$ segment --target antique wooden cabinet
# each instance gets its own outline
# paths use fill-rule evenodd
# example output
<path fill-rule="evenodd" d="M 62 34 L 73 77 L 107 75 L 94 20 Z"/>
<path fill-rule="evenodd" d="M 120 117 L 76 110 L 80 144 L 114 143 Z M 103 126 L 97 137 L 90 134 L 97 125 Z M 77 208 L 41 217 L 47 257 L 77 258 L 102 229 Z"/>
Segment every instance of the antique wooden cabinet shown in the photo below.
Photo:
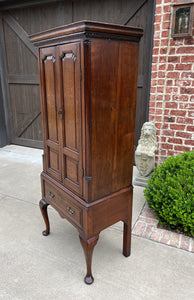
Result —
<path fill-rule="evenodd" d="M 61 217 L 65 218 L 77 228 L 86 259 L 87 271 L 85 282 L 90 285 L 93 281 L 91 269 L 92 251 L 97 242 L 101 231 L 120 220 L 124 222 L 123 245 L 123 255 L 130 256 L 132 205 L 132 175 L 134 151 L 134 134 L 137 82 L 138 64 L 138 44 L 143 30 L 129 27 L 84 21 L 50 30 L 31 36 L 31 41 L 38 47 L 41 102 L 44 150 L 43 161 L 43 171 L 41 175 L 42 197 L 40 204 L 41 211 L 46 225 L 43 235 L 48 235 L 50 231 L 47 209 L 49 204 L 57 210 Z"/>

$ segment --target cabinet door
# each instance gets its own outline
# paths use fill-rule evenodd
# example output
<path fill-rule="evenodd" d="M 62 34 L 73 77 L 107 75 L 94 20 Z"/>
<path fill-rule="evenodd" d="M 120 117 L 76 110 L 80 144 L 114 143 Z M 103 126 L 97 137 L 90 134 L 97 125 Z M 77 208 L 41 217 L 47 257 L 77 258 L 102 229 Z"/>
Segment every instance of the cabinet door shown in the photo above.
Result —
<path fill-rule="evenodd" d="M 81 75 L 80 67 L 81 69 L 80 54 L 80 42 L 58 46 L 58 51 L 60 74 L 60 90 L 62 125 L 62 180 L 64 185 L 78 194 L 82 196 L 82 154 L 81 131 Z"/>
<path fill-rule="evenodd" d="M 57 180 L 61 180 L 61 159 L 59 146 L 60 134 L 60 118 L 58 113 L 59 111 L 59 100 L 57 96 L 57 83 L 56 76 L 57 74 L 56 47 L 49 47 L 40 49 L 40 72 L 41 76 L 40 80 L 41 84 L 41 99 L 43 127 L 43 131 L 45 163 L 44 167 L 45 171 Z"/>

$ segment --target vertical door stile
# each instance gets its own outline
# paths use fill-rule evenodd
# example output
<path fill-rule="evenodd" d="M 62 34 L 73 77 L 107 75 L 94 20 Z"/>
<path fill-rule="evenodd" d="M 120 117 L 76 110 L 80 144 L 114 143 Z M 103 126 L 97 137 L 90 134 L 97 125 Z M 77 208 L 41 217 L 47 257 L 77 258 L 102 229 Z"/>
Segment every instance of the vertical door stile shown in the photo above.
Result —
<path fill-rule="evenodd" d="M 91 42 L 89 39 L 85 39 L 83 43 L 83 56 L 84 63 L 83 61 L 84 67 L 84 120 L 83 129 L 84 133 L 84 140 L 85 168 L 85 178 L 84 176 L 85 182 L 85 198 L 86 202 L 89 202 L 91 198 L 92 192 L 92 163 L 91 158 L 92 160 L 91 151 L 91 130 L 92 126 L 91 119 L 92 121 L 91 112 Z"/>
<path fill-rule="evenodd" d="M 80 43 L 77 43 L 76 46 L 76 57 L 77 55 L 76 64 L 76 68 L 74 80 L 75 80 L 75 86 L 77 86 L 76 90 L 75 88 L 76 109 L 76 125 L 77 143 L 77 147 L 79 155 L 78 175 L 78 180 L 80 187 L 80 193 L 82 193 L 83 183 L 82 184 L 83 178 L 83 171 L 82 146 L 82 112 L 82 105 L 81 98 L 82 100 L 81 93 L 81 84 L 82 80 L 81 67 L 81 47 Z"/>
<path fill-rule="evenodd" d="M 59 159 L 60 165 L 59 163 L 60 180 L 62 183 L 63 179 L 63 170 L 62 166 L 63 152 L 63 136 L 62 129 L 64 116 L 63 109 L 63 96 L 62 89 L 63 91 L 62 83 L 62 79 L 61 72 L 62 72 L 61 68 L 61 64 L 60 49 L 58 45 L 56 48 L 56 92 L 57 98 L 56 96 L 57 104 L 57 111 L 58 125 L 58 129 L 59 149 Z"/>

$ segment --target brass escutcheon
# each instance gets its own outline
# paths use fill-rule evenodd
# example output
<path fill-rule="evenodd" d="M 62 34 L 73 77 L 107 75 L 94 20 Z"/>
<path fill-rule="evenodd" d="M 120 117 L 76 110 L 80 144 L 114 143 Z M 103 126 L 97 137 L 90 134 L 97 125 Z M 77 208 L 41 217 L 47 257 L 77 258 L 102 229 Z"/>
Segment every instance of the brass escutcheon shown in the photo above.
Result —
<path fill-rule="evenodd" d="M 69 214 L 72 215 L 76 212 L 69 206 L 68 206 L 66 207 Z"/>

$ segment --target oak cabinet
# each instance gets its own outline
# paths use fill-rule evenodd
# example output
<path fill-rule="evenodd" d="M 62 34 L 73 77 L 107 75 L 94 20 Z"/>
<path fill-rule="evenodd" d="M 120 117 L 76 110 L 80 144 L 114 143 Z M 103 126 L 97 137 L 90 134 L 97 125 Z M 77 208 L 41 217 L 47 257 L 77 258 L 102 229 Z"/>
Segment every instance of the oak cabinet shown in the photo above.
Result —
<path fill-rule="evenodd" d="M 61 216 L 69 221 L 78 229 L 81 243 L 86 257 L 87 271 L 85 282 L 89 284 L 93 282 L 91 268 L 92 252 L 101 231 L 119 221 L 124 221 L 123 246 L 123 254 L 129 257 L 131 244 L 132 190 L 132 179 L 134 144 L 136 96 L 137 89 L 138 55 L 139 41 L 142 35 L 142 29 L 130 27 L 84 21 L 56 28 L 31 36 L 31 40 L 38 48 L 40 84 L 41 104 L 44 149 L 43 162 L 43 171 L 41 175 L 42 191 L 42 198 L 40 202 L 41 211 L 47 227 L 43 234 L 48 236 L 50 229 L 47 208 L 49 204 L 55 208 Z"/>

